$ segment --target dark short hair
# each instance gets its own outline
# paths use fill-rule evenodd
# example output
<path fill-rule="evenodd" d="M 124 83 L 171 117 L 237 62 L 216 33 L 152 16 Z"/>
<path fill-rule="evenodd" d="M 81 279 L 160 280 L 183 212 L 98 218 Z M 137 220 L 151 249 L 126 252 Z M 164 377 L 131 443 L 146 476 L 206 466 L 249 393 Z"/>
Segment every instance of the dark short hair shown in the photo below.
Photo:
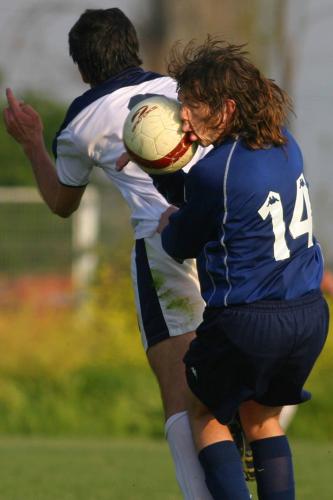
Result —
<path fill-rule="evenodd" d="M 142 62 L 139 56 L 139 44 L 136 31 L 132 23 L 120 9 L 116 8 L 110 8 L 108 9 L 89 9 L 85 11 L 71 29 L 69 33 L 69 51 L 73 60 L 78 66 L 83 75 L 88 82 L 93 85 L 99 84 L 113 76 L 130 67 L 136 66 L 140 66 Z"/>
<path fill-rule="evenodd" d="M 208 35 L 204 43 L 198 47 L 193 40 L 187 44 L 183 50 L 178 43 L 173 47 L 169 60 L 169 74 L 177 80 L 178 88 L 186 99 L 207 104 L 213 116 L 222 110 L 226 99 L 233 99 L 237 105 L 227 131 L 229 136 L 240 136 L 250 148 L 256 149 L 274 145 L 278 146 L 287 143 L 282 128 L 292 110 L 292 105 L 289 96 L 272 80 L 264 77 L 259 70 L 248 60 L 244 45 L 233 45 Z"/>

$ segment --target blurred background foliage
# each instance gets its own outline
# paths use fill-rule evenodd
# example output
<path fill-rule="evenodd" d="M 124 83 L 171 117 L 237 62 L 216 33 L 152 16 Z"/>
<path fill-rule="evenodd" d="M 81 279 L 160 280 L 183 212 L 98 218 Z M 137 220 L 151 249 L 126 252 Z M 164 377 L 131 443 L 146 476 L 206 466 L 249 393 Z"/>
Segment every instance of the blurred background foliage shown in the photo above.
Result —
<path fill-rule="evenodd" d="M 0 153 L 1 165 L 4 167 L 0 169 L 0 186 L 34 186 L 35 184 L 32 172 L 28 165 L 24 155 L 21 149 L 7 134 L 1 120 L 0 131 L 0 142 L 1 146 Z M 31 93 L 27 93 L 20 97 L 38 109 L 44 120 L 44 128 L 45 140 L 50 152 L 52 145 L 52 141 L 64 118 L 65 107 L 59 103 L 42 98 Z M 5 105 L 4 100 L 1 103 L 1 110 Z"/>
<path fill-rule="evenodd" d="M 118 193 L 97 176 L 92 180 L 101 195 L 100 232 L 98 243 L 94 251 L 98 257 L 98 267 L 90 285 L 80 290 L 74 289 L 71 278 L 71 265 L 74 257 L 71 242 L 73 228 L 71 220 L 63 220 L 51 215 L 45 206 L 17 205 L 14 213 L 10 204 L 1 203 L 0 233 L 0 434 L 21 434 L 114 436 L 139 435 L 159 438 L 163 436 L 162 409 L 157 385 L 150 371 L 140 341 L 129 274 L 132 241 L 128 209 Z M 284 35 L 285 0 L 266 2 L 270 6 L 265 15 L 258 2 L 235 2 L 231 0 L 212 2 L 215 7 L 203 9 L 201 0 L 192 0 L 190 10 L 186 1 L 168 2 L 158 0 L 151 2 L 151 14 L 145 26 L 141 26 L 146 65 L 160 71 L 165 71 L 166 52 L 176 39 L 188 40 L 194 36 L 202 40 L 209 29 L 212 34 L 222 32 L 228 40 L 238 43 L 249 42 L 249 49 L 256 62 L 264 69 L 278 40 L 281 48 L 278 59 L 285 62 L 279 74 L 285 88 L 289 88 L 292 67 L 289 57 L 292 53 Z M 313 391 L 313 400 L 299 408 L 290 430 L 292 436 L 321 439 L 333 439 L 332 412 L 333 339 L 331 335 L 306 388 Z M 33 175 L 21 150 L 7 135 L 1 121 L 0 126 L 0 186 L 35 186 Z M 41 113 L 44 122 L 47 147 L 51 150 L 52 140 L 63 119 L 65 105 L 28 91 L 20 95 Z M 332 309 L 332 299 L 328 298 Z"/>
<path fill-rule="evenodd" d="M 99 268 L 94 281 L 81 295 L 70 295 L 67 302 L 45 304 L 42 297 L 31 295 L 31 291 L 24 295 L 25 301 L 8 300 L 3 306 L 0 317 L 0 433 L 67 435 L 143 435 L 154 437 L 162 435 L 162 411 L 157 387 L 148 367 L 138 334 L 132 289 L 127 268 L 129 251 L 125 257 L 121 253 L 112 266 L 103 262 Z"/>
<path fill-rule="evenodd" d="M 162 413 L 157 386 L 148 368 L 138 335 L 130 280 L 121 263 L 119 267 L 104 264 L 100 267 L 94 283 L 81 303 L 61 309 L 42 309 L 28 304 L 18 310 L 7 308 L 0 317 L 0 433 L 67 435 L 108 435 L 112 436 L 137 435 L 155 437 L 163 437 Z M 324 351 L 306 387 L 314 392 L 314 400 L 300 407 L 290 429 L 292 436 L 321 439 L 333 439 L 331 420 L 333 405 L 332 400 L 333 338 L 330 334 Z"/>
<path fill-rule="evenodd" d="M 139 336 L 132 287 L 129 274 L 132 240 L 128 209 L 112 186 L 104 189 L 100 223 L 102 236 L 95 251 L 100 259 L 94 278 L 88 287 L 80 291 L 72 289 L 70 274 L 72 257 L 71 243 L 72 221 L 55 218 L 44 205 L 27 204 L 17 205 L 14 215 L 12 206 L 16 203 L 1 203 L 0 232 L 2 236 L 0 258 L 0 341 L 2 345 L 0 352 L 0 433 L 9 434 L 131 435 L 162 436 L 162 411 L 158 388 L 147 364 Z M 0 129 L 0 163 L 11 167 L 0 169 L 0 186 L 34 186 L 34 179 L 25 157 L 14 141 L 9 138 L 1 124 Z M 64 116 L 64 108 L 59 104 L 28 94 L 22 97 L 40 112 L 44 122 L 46 143 L 50 152 L 53 138 Z M 103 192 L 103 183 L 97 177 L 94 182 Z"/>

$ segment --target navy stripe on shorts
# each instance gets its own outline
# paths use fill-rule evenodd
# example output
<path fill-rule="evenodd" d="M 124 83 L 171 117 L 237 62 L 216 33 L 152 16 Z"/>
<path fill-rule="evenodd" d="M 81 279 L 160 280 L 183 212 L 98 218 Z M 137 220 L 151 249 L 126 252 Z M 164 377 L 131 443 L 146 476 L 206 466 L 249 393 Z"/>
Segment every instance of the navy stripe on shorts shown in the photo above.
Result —
<path fill-rule="evenodd" d="M 147 340 L 148 348 L 170 337 L 168 327 L 165 321 L 154 283 L 147 255 L 144 239 L 137 239 L 135 245 L 135 257 L 137 276 L 137 283 L 141 314 L 144 331 Z"/>

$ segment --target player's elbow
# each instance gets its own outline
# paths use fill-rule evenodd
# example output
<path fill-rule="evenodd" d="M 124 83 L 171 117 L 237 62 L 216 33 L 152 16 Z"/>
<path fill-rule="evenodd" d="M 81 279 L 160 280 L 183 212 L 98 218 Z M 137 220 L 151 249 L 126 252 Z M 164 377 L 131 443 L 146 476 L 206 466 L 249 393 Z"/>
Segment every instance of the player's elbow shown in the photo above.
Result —
<path fill-rule="evenodd" d="M 53 206 L 55 207 L 50 207 L 53 214 L 54 214 L 62 218 L 68 218 L 75 212 L 78 207 L 67 207 Z"/>
<path fill-rule="evenodd" d="M 69 218 L 78 208 L 80 204 L 80 198 L 75 198 L 77 199 L 65 200 L 58 200 L 51 206 L 50 207 L 52 212 L 62 218 Z"/>
<path fill-rule="evenodd" d="M 53 211 L 53 213 L 61 218 L 65 219 L 70 217 L 71 216 L 73 212 L 63 212 Z"/>

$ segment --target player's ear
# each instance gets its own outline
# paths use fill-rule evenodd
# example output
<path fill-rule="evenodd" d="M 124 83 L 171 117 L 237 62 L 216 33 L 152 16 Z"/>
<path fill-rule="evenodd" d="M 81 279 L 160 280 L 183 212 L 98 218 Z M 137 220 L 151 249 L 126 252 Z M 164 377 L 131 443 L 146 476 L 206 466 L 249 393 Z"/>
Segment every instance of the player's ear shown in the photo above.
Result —
<path fill-rule="evenodd" d="M 78 65 L 78 69 L 81 76 L 83 82 L 87 84 L 88 84 L 92 83 L 89 81 L 84 73 Z"/>
<path fill-rule="evenodd" d="M 235 111 L 236 107 L 236 102 L 232 99 L 226 99 L 224 105 L 224 112 L 226 116 L 227 120 L 231 118 Z"/>
<path fill-rule="evenodd" d="M 232 99 L 226 99 L 223 106 L 222 117 L 221 124 L 225 127 L 227 127 L 231 120 L 236 108 L 236 104 L 234 100 Z"/>

